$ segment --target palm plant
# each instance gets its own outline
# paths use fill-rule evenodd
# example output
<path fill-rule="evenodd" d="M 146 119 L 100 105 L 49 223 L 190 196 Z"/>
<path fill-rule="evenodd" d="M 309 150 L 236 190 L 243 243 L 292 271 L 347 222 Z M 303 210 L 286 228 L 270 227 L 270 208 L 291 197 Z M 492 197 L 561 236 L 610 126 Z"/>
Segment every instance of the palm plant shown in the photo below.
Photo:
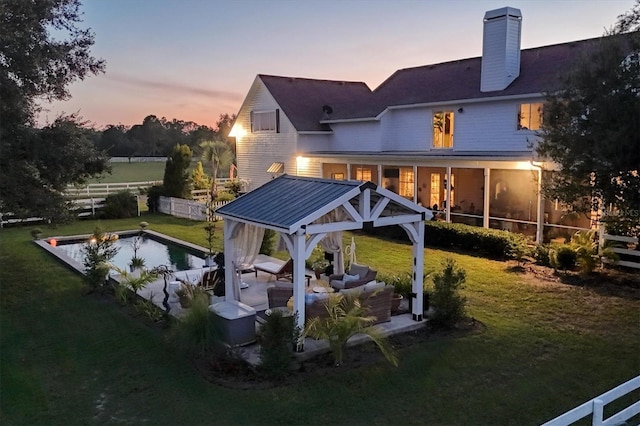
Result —
<path fill-rule="evenodd" d="M 202 159 L 210 163 L 212 172 L 212 192 L 214 195 L 217 191 L 216 182 L 218 175 L 219 168 L 229 167 L 233 160 L 233 154 L 228 144 L 222 141 L 216 140 L 212 141 L 204 141 L 200 143 L 200 146 L 203 150 L 202 155 Z"/>
<path fill-rule="evenodd" d="M 394 366 L 398 366 L 398 360 L 388 341 L 382 334 L 378 328 L 370 325 L 375 321 L 375 317 L 367 316 L 357 294 L 344 294 L 330 295 L 325 304 L 328 316 L 324 317 L 315 317 L 309 320 L 302 336 L 309 336 L 314 338 L 327 340 L 334 358 L 335 366 L 342 365 L 347 342 L 351 337 L 357 334 L 364 334 L 370 337 L 380 350 L 386 359 Z"/>
<path fill-rule="evenodd" d="M 578 264 L 582 275 L 588 275 L 593 272 L 593 271 L 603 256 L 614 261 L 617 260 L 617 255 L 609 248 L 599 249 L 599 245 L 595 237 L 596 230 L 592 230 L 586 231 L 578 231 L 572 236 L 570 246 L 575 250 Z"/>

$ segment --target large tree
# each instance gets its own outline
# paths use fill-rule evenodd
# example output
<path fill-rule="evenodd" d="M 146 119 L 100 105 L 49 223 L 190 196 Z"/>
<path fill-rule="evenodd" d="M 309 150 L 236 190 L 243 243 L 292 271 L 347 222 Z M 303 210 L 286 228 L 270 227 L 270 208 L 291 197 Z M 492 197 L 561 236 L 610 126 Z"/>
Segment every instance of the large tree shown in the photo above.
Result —
<path fill-rule="evenodd" d="M 89 29 L 82 29 L 77 26 L 80 21 L 79 0 L 0 0 L 0 211 L 10 211 L 22 216 L 39 216 L 53 220 L 62 219 L 65 213 L 63 191 L 68 183 L 81 183 L 88 177 L 108 169 L 107 156 L 94 150 L 90 135 L 75 116 L 61 117 L 43 130 L 34 128 L 34 118 L 38 110 L 37 102 L 41 100 L 63 100 L 69 97 L 68 84 L 104 70 L 104 61 L 93 58 L 89 51 L 95 39 Z"/>
<path fill-rule="evenodd" d="M 570 73 L 561 77 L 561 90 L 547 94 L 540 142 L 536 150 L 541 156 L 552 159 L 560 167 L 543 183 L 543 190 L 547 198 L 560 200 L 570 206 L 576 211 L 587 213 L 594 207 L 602 208 L 610 217 L 626 223 L 626 229 L 637 229 L 639 223 L 640 193 L 640 2 L 638 0 L 632 10 L 619 17 L 617 22 L 604 37 L 594 42 L 593 47 L 581 60 Z"/>

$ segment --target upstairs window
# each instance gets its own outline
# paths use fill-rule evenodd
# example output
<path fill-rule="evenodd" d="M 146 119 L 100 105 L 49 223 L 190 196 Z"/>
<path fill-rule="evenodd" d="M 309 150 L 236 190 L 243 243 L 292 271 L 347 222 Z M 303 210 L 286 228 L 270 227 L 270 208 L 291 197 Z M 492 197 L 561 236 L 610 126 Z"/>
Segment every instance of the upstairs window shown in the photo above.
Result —
<path fill-rule="evenodd" d="M 543 110 L 543 103 L 529 103 L 527 104 L 522 104 L 520 105 L 517 117 L 517 130 L 539 130 L 541 126 L 542 122 Z"/>
<path fill-rule="evenodd" d="M 454 113 L 450 111 L 436 111 L 433 115 L 433 148 L 453 148 L 454 126 Z"/>
<path fill-rule="evenodd" d="M 271 111 L 251 111 L 251 132 L 275 132 L 279 133 L 279 110 L 278 109 Z"/>

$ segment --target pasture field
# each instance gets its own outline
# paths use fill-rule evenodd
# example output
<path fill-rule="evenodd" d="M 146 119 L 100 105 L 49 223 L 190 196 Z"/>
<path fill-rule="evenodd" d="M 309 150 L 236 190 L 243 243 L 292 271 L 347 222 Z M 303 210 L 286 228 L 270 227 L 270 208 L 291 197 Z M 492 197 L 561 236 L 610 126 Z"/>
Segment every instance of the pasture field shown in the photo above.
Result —
<path fill-rule="evenodd" d="M 186 358 L 169 344 L 165 335 L 98 298 L 88 296 L 82 280 L 32 243 L 28 227 L 0 230 L 0 354 L 0 421 L 4 424 L 98 424 L 102 423 L 199 425 L 206 424 L 305 424 L 538 425 L 640 374 L 640 301 L 637 288 L 616 289 L 606 281 L 594 286 L 578 286 L 540 279 L 515 270 L 511 264 L 443 250 L 425 249 L 425 270 L 437 270 L 445 258 L 452 257 L 469 274 L 463 292 L 468 301 L 468 313 L 484 325 L 483 332 L 432 338 L 400 351 L 397 369 L 384 361 L 357 369 L 340 369 L 291 384 L 268 388 L 229 388 L 207 382 L 197 373 Z M 358 260 L 388 274 L 411 268 L 411 246 L 360 234 L 344 234 L 345 242 L 355 235 Z M 150 229 L 204 246 L 204 223 L 157 215 L 144 215 Z M 135 229 L 141 218 L 107 221 L 82 221 L 52 229 L 44 228 L 44 236 L 89 234 L 97 224 L 107 231 Z M 222 223 L 216 233 L 216 249 L 221 249 Z"/>
<path fill-rule="evenodd" d="M 116 162 L 118 163 L 111 163 L 112 173 L 104 175 L 103 177 L 89 180 L 89 183 L 118 183 L 135 182 L 163 180 L 165 166 L 165 162 L 146 162 L 124 163 Z"/>

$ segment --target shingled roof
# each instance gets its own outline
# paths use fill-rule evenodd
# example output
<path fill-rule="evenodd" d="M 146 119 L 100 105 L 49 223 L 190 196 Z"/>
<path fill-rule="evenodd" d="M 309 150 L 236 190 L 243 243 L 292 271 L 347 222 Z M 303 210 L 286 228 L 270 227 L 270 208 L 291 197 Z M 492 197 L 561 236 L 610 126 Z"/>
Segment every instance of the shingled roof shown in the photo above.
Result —
<path fill-rule="evenodd" d="M 350 82 L 274 76 L 268 75 L 259 75 L 260 78 L 294 126 L 299 131 L 331 131 L 330 127 L 319 122 L 327 117 L 323 111 L 323 106 L 330 106 L 334 114 L 340 113 L 348 116 L 356 114 L 372 93 L 368 86 L 362 82 Z"/>
<path fill-rule="evenodd" d="M 388 107 L 495 97 L 543 93 L 558 88 L 560 74 L 567 72 L 580 57 L 592 50 L 602 38 L 594 38 L 585 40 L 521 50 L 520 76 L 505 90 L 490 92 L 480 92 L 481 66 L 481 57 L 467 59 L 398 70 L 372 92 L 364 82 L 349 82 L 263 75 L 259 76 L 282 109 L 298 131 L 331 131 L 327 123 L 336 120 L 367 118 L 374 118 Z M 324 114 L 322 109 L 325 104 L 332 108 L 332 114 Z"/>

